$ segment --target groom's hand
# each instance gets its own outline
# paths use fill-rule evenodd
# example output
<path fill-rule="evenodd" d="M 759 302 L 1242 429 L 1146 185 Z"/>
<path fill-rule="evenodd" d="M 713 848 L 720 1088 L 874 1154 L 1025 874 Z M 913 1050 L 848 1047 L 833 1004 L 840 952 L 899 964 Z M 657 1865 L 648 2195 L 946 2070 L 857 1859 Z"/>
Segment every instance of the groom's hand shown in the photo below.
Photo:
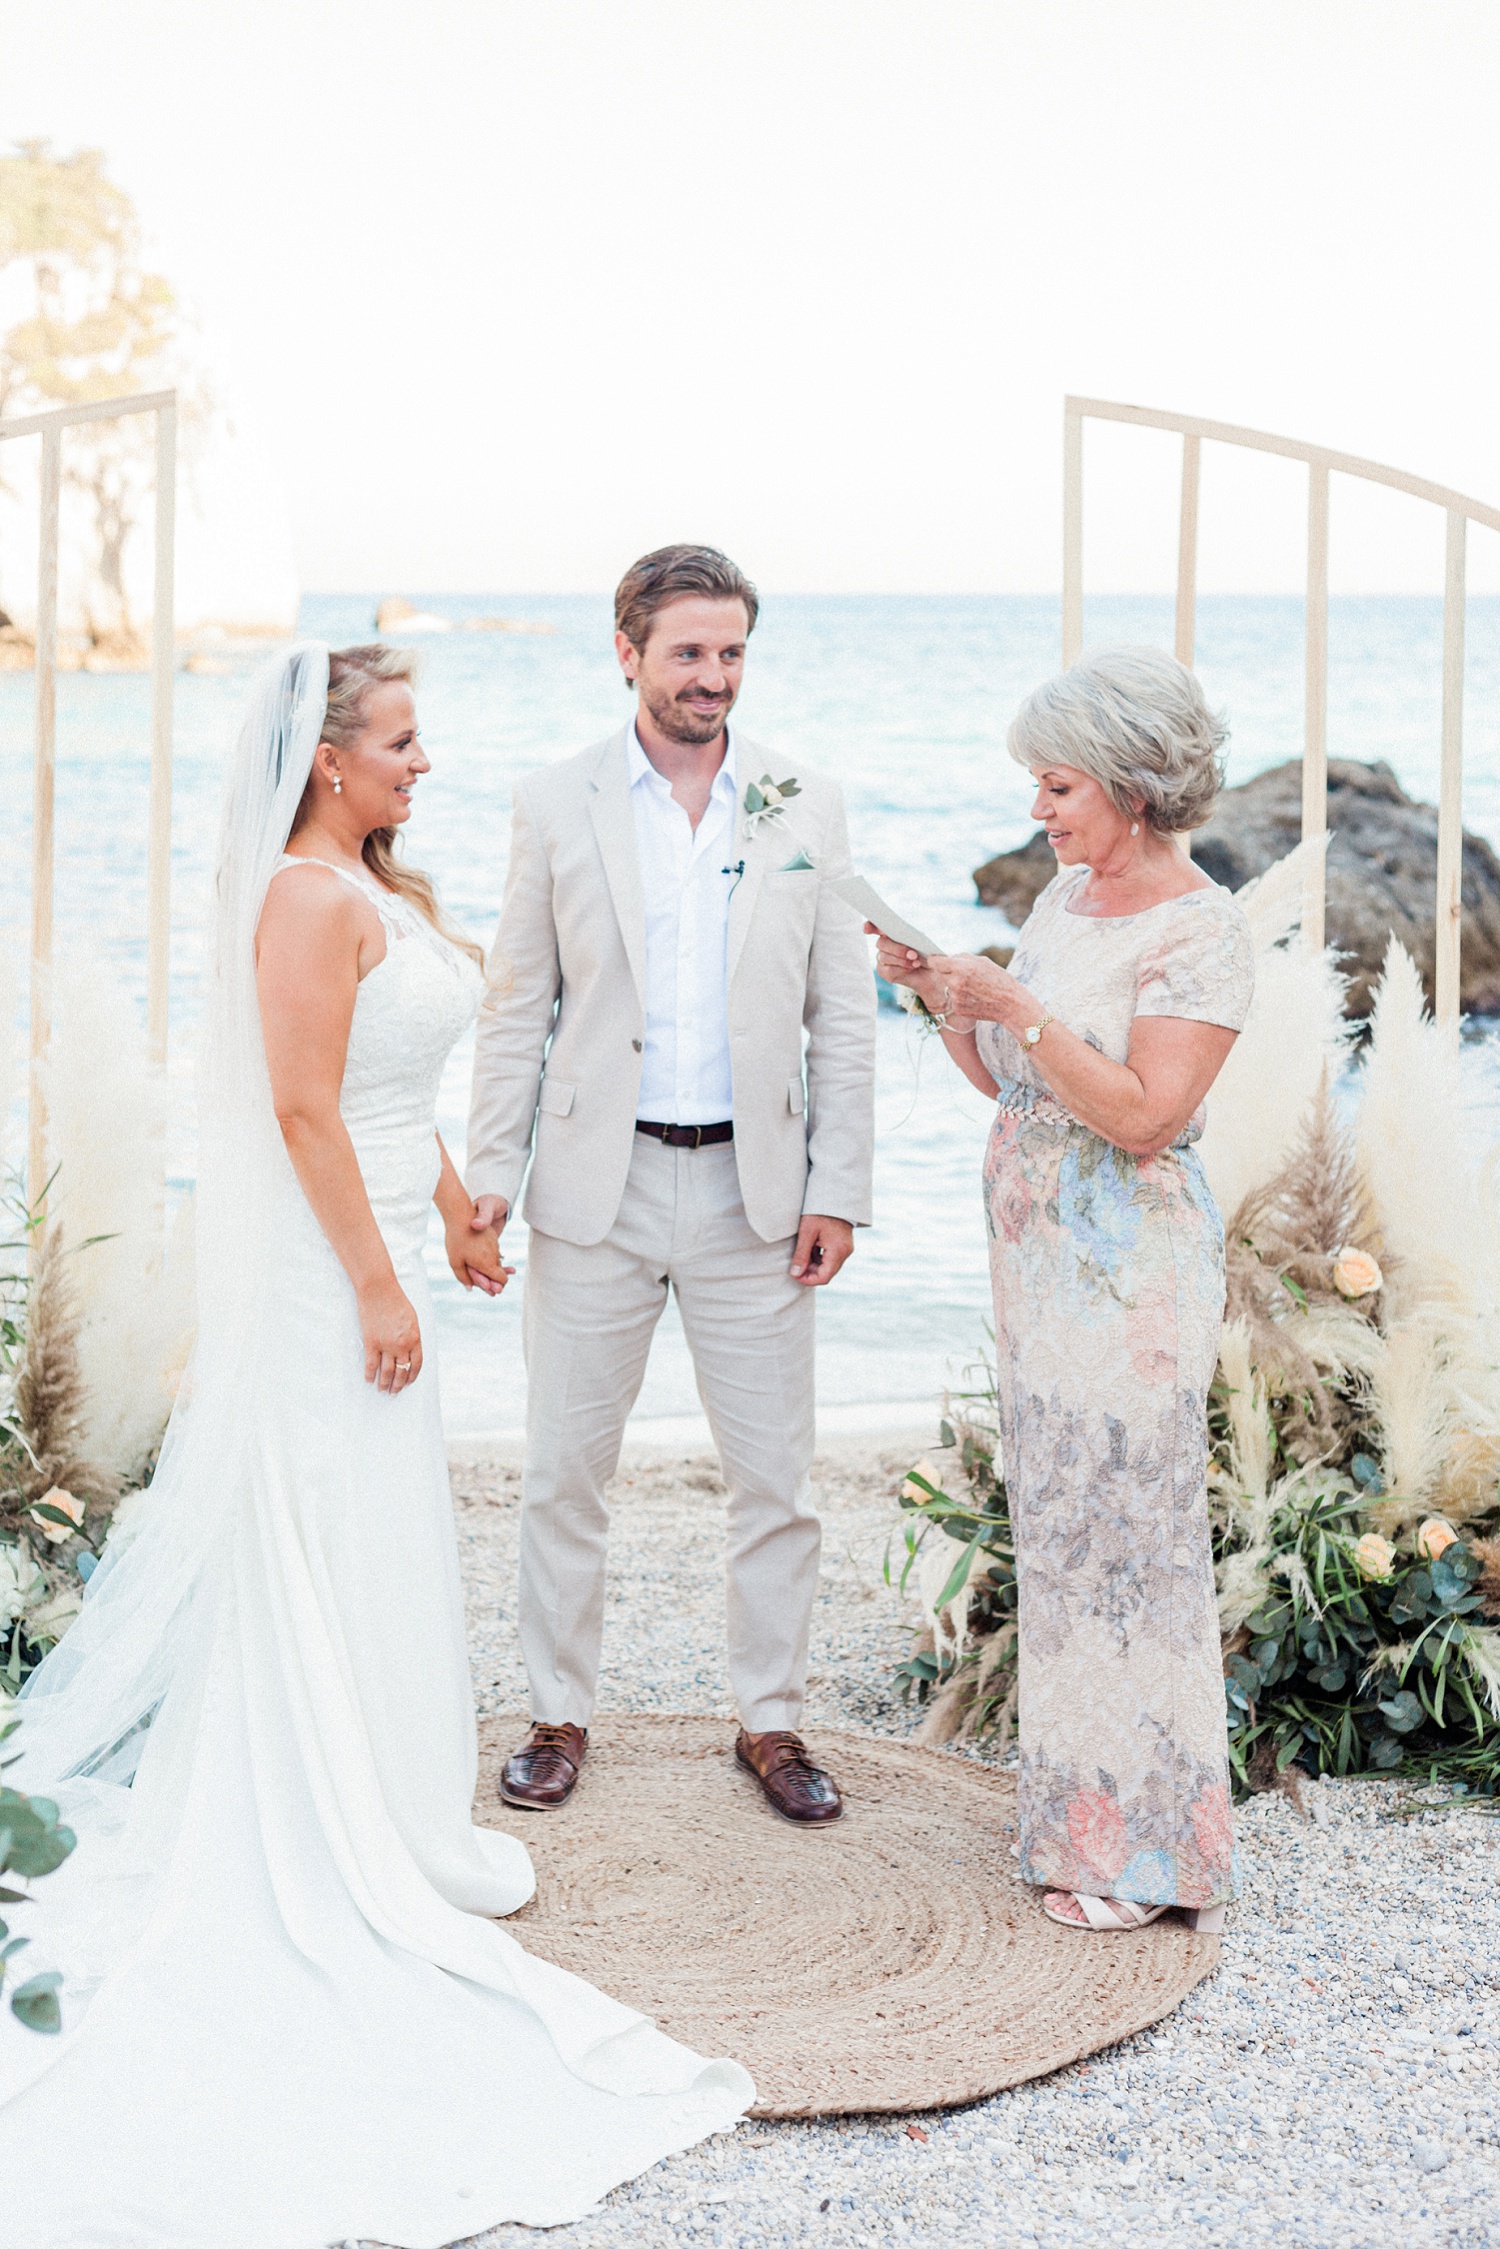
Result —
<path fill-rule="evenodd" d="M 843 1220 L 828 1216 L 805 1214 L 801 1221 L 790 1267 L 790 1276 L 809 1288 L 824 1285 L 831 1280 L 852 1253 L 854 1245 L 852 1224 Z"/>
<path fill-rule="evenodd" d="M 476 1234 L 492 1230 L 497 1234 L 503 1231 L 508 1219 L 509 1207 L 506 1199 L 493 1195 L 481 1195 L 475 1200 L 470 1223 L 471 1228 Z"/>

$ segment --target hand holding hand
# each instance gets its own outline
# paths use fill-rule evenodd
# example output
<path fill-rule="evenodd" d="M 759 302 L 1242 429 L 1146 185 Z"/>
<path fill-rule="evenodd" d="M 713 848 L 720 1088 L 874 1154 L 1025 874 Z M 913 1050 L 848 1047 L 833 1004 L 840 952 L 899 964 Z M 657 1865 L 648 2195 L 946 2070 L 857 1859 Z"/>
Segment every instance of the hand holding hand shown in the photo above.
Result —
<path fill-rule="evenodd" d="M 393 1272 L 358 1291 L 357 1299 L 365 1356 L 365 1379 L 393 1396 L 417 1379 L 423 1362 L 419 1324 L 414 1310 Z"/>
<path fill-rule="evenodd" d="M 480 1227 L 475 1210 L 468 1221 L 445 1231 L 445 1242 L 450 1268 L 463 1287 L 469 1289 L 478 1288 L 490 1297 L 500 1294 L 515 1269 L 503 1263 L 499 1247 L 498 1232 L 496 1226 Z M 497 1198 L 484 1198 L 492 1203 Z"/>
<path fill-rule="evenodd" d="M 853 1227 L 846 1221 L 828 1216 L 805 1214 L 801 1220 L 789 1272 L 804 1287 L 827 1285 L 854 1250 Z"/>

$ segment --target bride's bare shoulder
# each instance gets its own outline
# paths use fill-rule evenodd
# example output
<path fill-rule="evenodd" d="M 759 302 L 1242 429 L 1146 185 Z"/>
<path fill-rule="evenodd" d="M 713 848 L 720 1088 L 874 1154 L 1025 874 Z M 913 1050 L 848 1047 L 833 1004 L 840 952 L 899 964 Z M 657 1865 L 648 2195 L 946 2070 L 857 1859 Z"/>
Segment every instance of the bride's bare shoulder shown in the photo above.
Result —
<path fill-rule="evenodd" d="M 261 913 L 257 933 L 258 949 L 269 943 L 299 951 L 309 946 L 325 947 L 342 941 L 357 948 L 366 936 L 380 934 L 379 916 L 373 903 L 331 868 L 307 859 L 294 859 L 273 872 Z"/>

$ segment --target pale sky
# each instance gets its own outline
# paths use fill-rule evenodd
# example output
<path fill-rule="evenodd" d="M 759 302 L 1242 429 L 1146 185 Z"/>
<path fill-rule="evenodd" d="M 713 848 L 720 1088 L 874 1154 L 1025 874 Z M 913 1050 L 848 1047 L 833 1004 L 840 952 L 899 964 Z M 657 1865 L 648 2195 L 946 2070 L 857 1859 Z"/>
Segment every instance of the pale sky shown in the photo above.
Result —
<path fill-rule="evenodd" d="M 184 608 L 273 601 L 275 588 L 602 590 L 644 548 L 681 536 L 722 544 L 769 590 L 1052 591 L 1060 580 L 1060 407 L 1065 390 L 1184 409 L 1328 442 L 1500 500 L 1496 118 L 1500 111 L 1500 10 L 1483 0 L 404 0 L 0 0 L 0 136 L 101 147 L 195 313 L 237 437 L 208 468 L 184 563 Z M 1166 587 L 1175 568 L 1176 441 L 1106 429 L 1087 446 L 1087 582 L 1098 590 Z M 1204 469 L 1202 581 L 1207 590 L 1296 590 L 1303 568 L 1305 471 L 1208 450 Z M 1334 584 L 1350 590 L 1437 590 L 1442 518 L 1415 503 L 1334 483 Z M 1500 589 L 1500 535 L 1473 532 L 1472 584 Z"/>

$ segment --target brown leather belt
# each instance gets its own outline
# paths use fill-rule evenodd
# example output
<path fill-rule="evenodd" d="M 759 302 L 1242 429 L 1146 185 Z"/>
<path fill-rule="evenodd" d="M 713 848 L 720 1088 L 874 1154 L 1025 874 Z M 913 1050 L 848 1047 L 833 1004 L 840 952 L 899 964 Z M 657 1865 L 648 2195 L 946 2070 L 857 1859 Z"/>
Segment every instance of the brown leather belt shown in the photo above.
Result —
<path fill-rule="evenodd" d="M 721 1144 L 732 1140 L 734 1131 L 732 1120 L 703 1125 L 682 1125 L 643 1120 L 636 1120 L 635 1132 L 652 1137 L 671 1147 L 695 1149 L 702 1146 Z"/>

